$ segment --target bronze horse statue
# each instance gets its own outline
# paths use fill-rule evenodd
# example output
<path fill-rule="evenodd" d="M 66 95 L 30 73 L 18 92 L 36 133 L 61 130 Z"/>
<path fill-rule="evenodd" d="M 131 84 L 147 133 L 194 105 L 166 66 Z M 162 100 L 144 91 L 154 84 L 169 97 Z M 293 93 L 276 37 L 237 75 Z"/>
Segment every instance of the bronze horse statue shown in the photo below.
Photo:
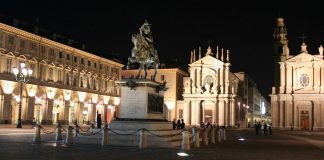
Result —
<path fill-rule="evenodd" d="M 143 68 L 144 72 L 144 79 L 146 79 L 147 75 L 147 70 L 154 67 L 155 71 L 152 80 L 155 80 L 155 78 L 159 64 L 159 60 L 158 55 L 156 50 L 154 50 L 153 42 L 153 38 L 151 35 L 150 26 L 146 21 L 140 28 L 140 34 L 138 34 L 132 35 L 132 41 L 134 45 L 134 46 L 131 52 L 132 52 L 132 56 L 128 58 L 128 63 L 127 67 L 129 67 L 130 63 L 139 63 L 140 65 L 138 74 L 136 78 L 140 77 L 141 71 Z"/>

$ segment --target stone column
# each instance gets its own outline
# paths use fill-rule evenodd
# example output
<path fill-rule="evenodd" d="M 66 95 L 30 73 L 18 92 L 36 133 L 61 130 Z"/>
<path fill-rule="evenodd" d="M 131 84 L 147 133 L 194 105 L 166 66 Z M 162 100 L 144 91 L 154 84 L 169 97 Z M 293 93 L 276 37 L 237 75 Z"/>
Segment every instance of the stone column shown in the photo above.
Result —
<path fill-rule="evenodd" d="M 284 116 L 285 112 L 284 114 L 285 106 L 285 105 L 284 101 L 280 101 L 279 104 L 279 116 L 280 114 L 279 121 L 279 127 L 282 128 L 284 127 L 284 120 L 285 116 L 284 118 L 285 114 Z"/>
<path fill-rule="evenodd" d="M 219 111 L 219 115 L 218 113 L 219 117 L 218 118 L 219 126 L 224 126 L 225 125 L 224 120 L 225 119 L 224 114 L 224 109 L 225 105 L 224 107 L 224 101 L 222 100 L 219 101 L 219 107 L 218 105 Z"/>
<path fill-rule="evenodd" d="M 314 104 L 314 129 L 318 129 L 320 127 L 321 113 L 321 105 L 317 100 Z"/>
<path fill-rule="evenodd" d="M 288 64 L 286 70 L 287 68 L 287 84 L 286 88 L 287 90 L 286 91 L 287 93 L 291 93 L 292 91 L 292 79 L 293 81 L 292 76 L 292 67 L 289 65 Z"/>
<path fill-rule="evenodd" d="M 200 89 L 202 85 L 202 81 L 201 76 L 202 76 L 201 71 L 201 67 L 198 67 L 197 70 L 197 87 Z"/>
<path fill-rule="evenodd" d="M 324 128 L 324 101 L 320 101 L 320 108 L 321 106 L 320 110 L 321 111 L 320 114 L 321 112 L 320 120 L 321 118 L 320 123 L 320 127 L 323 128 Z"/>
<path fill-rule="evenodd" d="M 213 114 L 213 122 L 217 123 L 218 125 L 218 118 L 217 120 L 218 114 L 218 102 L 216 99 L 215 104 L 215 110 Z"/>
<path fill-rule="evenodd" d="M 98 104 L 92 104 L 88 111 L 89 119 L 88 120 L 93 123 L 95 123 L 96 119 L 96 105 Z"/>
<path fill-rule="evenodd" d="M 224 68 L 220 68 L 219 71 L 220 69 L 219 73 L 220 71 L 220 76 L 219 80 L 220 86 L 220 92 L 221 94 L 224 93 Z"/>
<path fill-rule="evenodd" d="M 314 90 L 318 93 L 320 90 L 320 85 L 321 87 L 320 80 L 320 75 L 321 75 L 320 71 L 320 67 L 316 65 L 314 68 Z"/>
<path fill-rule="evenodd" d="M 193 123 L 189 121 L 190 111 L 189 106 L 190 108 L 190 101 L 185 101 L 183 108 L 183 118 L 185 123 L 187 124 L 191 124 Z M 177 117 L 177 115 L 176 115 L 173 117 Z"/>
<path fill-rule="evenodd" d="M 320 74 L 321 76 L 320 80 L 321 78 L 321 84 L 320 82 L 321 86 L 320 89 L 321 87 L 320 92 L 320 93 L 324 93 L 324 67 L 323 65 L 320 69 L 321 74 Z M 322 122 L 323 122 L 323 121 L 322 120 Z"/>
<path fill-rule="evenodd" d="M 60 123 L 65 125 L 68 124 L 69 124 L 69 113 L 70 115 L 69 111 L 70 105 L 70 101 L 64 101 L 63 111 L 60 117 Z"/>
<path fill-rule="evenodd" d="M 34 115 L 35 105 L 35 97 L 27 97 L 26 100 L 26 105 L 27 103 L 25 111 L 24 122 L 27 124 L 31 124 L 31 122 L 34 116 L 36 118 Z"/>
<path fill-rule="evenodd" d="M 235 120 L 236 122 L 235 117 L 235 112 L 236 114 L 235 109 L 235 102 L 236 101 L 232 100 L 230 102 L 230 126 L 233 126 L 231 127 L 235 126 Z"/>
<path fill-rule="evenodd" d="M 271 100 L 271 104 L 272 114 L 271 112 L 272 120 L 272 124 L 274 128 L 276 128 L 280 125 L 278 125 L 279 123 L 278 119 L 279 121 L 278 106 L 278 101 L 276 100 L 272 101 Z"/>
<path fill-rule="evenodd" d="M 294 128 L 299 128 L 299 111 L 297 106 L 295 102 L 293 105 L 295 106 L 293 106 L 294 108 Z"/>
<path fill-rule="evenodd" d="M 200 107 L 201 103 L 200 105 L 201 101 L 199 100 L 197 101 L 196 102 L 196 113 L 195 118 L 196 116 L 196 120 L 195 124 L 198 125 L 201 123 L 201 117 L 202 119 L 201 114 L 201 105 Z"/>
<path fill-rule="evenodd" d="M 53 124 L 53 118 L 52 120 L 53 116 L 52 118 L 53 114 L 53 106 L 54 102 L 53 99 L 46 99 L 46 103 L 47 101 L 45 108 L 43 108 L 43 113 L 42 124 Z"/>
<path fill-rule="evenodd" d="M 295 67 L 292 67 L 292 78 L 293 82 L 292 87 L 293 85 L 292 90 L 293 92 L 295 88 L 296 89 L 297 89 L 298 77 L 297 78 Z"/>
<path fill-rule="evenodd" d="M 191 86 L 192 84 L 191 90 L 192 88 L 191 93 L 196 93 L 196 73 L 195 68 L 190 68 L 190 78 L 192 79 L 192 83 Z"/>
<path fill-rule="evenodd" d="M 226 63 L 225 66 L 225 93 L 228 94 L 230 89 L 229 84 L 229 63 Z"/>
<path fill-rule="evenodd" d="M 285 67 L 283 63 L 281 61 L 280 63 L 280 93 L 284 93 L 284 89 L 286 88 L 284 88 L 286 84 L 285 83 L 285 78 L 286 76 L 285 71 Z"/>
<path fill-rule="evenodd" d="M 289 101 L 284 102 L 286 103 L 285 110 L 285 128 L 290 128 L 293 124 L 293 118 L 292 120 L 293 115 L 292 108 L 292 103 L 293 102 Z"/>
<path fill-rule="evenodd" d="M 224 103 L 224 119 L 225 117 L 224 125 L 227 127 L 229 124 L 229 107 L 228 103 L 229 105 L 228 100 L 225 100 Z"/>

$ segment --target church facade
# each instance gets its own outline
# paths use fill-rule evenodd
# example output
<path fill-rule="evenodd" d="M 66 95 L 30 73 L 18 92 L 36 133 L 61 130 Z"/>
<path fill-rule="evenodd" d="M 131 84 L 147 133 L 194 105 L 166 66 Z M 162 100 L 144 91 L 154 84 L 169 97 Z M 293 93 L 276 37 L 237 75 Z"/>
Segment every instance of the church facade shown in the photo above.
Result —
<path fill-rule="evenodd" d="M 300 53 L 296 55 L 290 55 L 288 45 L 287 32 L 285 27 L 283 18 L 278 18 L 274 34 L 274 54 L 275 82 L 274 87 L 272 87 L 271 101 L 272 115 L 272 124 L 274 128 L 288 129 L 295 128 L 293 129 L 308 130 L 324 129 L 324 71 L 323 48 L 321 45 L 318 49 L 318 53 L 309 53 L 305 42 L 302 43 Z"/>
<path fill-rule="evenodd" d="M 229 52 L 227 51 L 226 58 L 222 48 L 220 54 L 217 47 L 216 56 L 213 56 L 212 49 L 209 47 L 204 57 L 201 57 L 201 49 L 199 49 L 199 57 L 197 61 L 195 51 L 191 53 L 191 64 L 189 64 L 189 69 L 190 77 L 184 77 L 183 81 L 184 87 L 183 100 L 177 102 L 177 111 L 179 119 L 184 119 L 185 123 L 191 125 L 199 125 L 203 122 L 205 123 L 216 124 L 220 126 L 234 126 L 237 122 L 238 109 L 237 105 L 241 98 L 237 95 L 239 80 L 234 74 L 230 72 Z"/>

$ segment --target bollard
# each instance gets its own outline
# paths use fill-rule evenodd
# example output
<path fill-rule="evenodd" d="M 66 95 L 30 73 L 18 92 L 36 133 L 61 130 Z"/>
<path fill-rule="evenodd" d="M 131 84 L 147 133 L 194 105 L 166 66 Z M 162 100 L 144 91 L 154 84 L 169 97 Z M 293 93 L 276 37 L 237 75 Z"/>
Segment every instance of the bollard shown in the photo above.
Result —
<path fill-rule="evenodd" d="M 217 131 L 217 139 L 219 143 L 222 141 L 221 136 L 221 129 L 220 127 Z"/>
<path fill-rule="evenodd" d="M 68 145 L 70 145 L 74 143 L 73 138 L 73 132 L 72 134 L 73 130 L 73 127 L 69 126 L 67 126 L 67 127 L 66 131 L 67 130 L 66 143 Z"/>
<path fill-rule="evenodd" d="M 200 146 L 200 138 L 199 135 L 200 137 L 199 131 L 200 133 L 199 129 L 196 129 L 196 131 L 194 135 L 194 147 L 199 148 Z"/>
<path fill-rule="evenodd" d="M 208 145 L 208 133 L 209 129 L 207 128 L 205 128 L 203 132 L 203 143 L 204 145 Z"/>
<path fill-rule="evenodd" d="M 41 126 L 37 124 L 35 130 L 34 139 L 34 143 L 40 143 L 41 141 L 41 134 L 40 130 Z"/>
<path fill-rule="evenodd" d="M 226 131 L 224 127 L 223 130 L 223 141 L 226 141 Z"/>
<path fill-rule="evenodd" d="M 102 146 L 103 147 L 109 144 L 109 129 L 107 123 L 104 128 L 104 132 L 102 136 L 102 144 L 101 142 Z"/>
<path fill-rule="evenodd" d="M 140 135 L 139 148 L 142 149 L 147 148 L 147 137 L 145 129 L 143 129 L 140 131 Z"/>
<path fill-rule="evenodd" d="M 215 130 L 213 127 L 211 130 L 210 136 L 210 140 L 211 144 L 215 144 Z"/>
<path fill-rule="evenodd" d="M 62 133 L 62 128 L 61 124 L 58 124 L 57 126 L 56 137 L 56 141 L 58 141 L 63 140 Z"/>
<path fill-rule="evenodd" d="M 77 123 L 74 128 L 74 140 L 76 141 L 78 137 L 77 136 L 79 132 L 79 127 Z"/>
<path fill-rule="evenodd" d="M 190 135 L 189 137 L 190 133 L 187 131 L 183 131 L 182 134 L 182 138 L 181 149 L 184 150 L 190 150 L 190 138 L 189 140 Z"/>

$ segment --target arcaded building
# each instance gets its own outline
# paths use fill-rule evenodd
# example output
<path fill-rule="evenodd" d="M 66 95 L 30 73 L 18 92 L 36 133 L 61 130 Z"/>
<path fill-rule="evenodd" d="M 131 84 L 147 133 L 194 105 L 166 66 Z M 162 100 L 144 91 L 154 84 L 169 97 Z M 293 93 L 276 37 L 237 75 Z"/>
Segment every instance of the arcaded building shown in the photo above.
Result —
<path fill-rule="evenodd" d="M 119 101 L 118 86 L 115 85 L 115 81 L 121 78 L 121 70 L 122 64 L 116 62 L 87 52 L 22 30 L 2 23 L 0 23 L 0 107 L 0 123 L 12 124 L 16 124 L 18 120 L 19 108 L 19 103 L 22 103 L 21 111 L 22 123 L 29 123 L 34 117 L 39 120 L 44 124 L 52 124 L 58 122 L 65 124 L 75 122 L 82 123 L 95 122 L 97 113 L 104 115 L 103 121 L 112 119 L 118 109 Z M 13 67 L 19 67 L 20 63 L 25 63 L 27 68 L 33 69 L 29 82 L 23 84 L 22 97 L 20 100 L 20 86 L 17 82 L 13 73 Z"/>
<path fill-rule="evenodd" d="M 288 46 L 287 31 L 285 27 L 283 18 L 278 18 L 274 34 L 274 53 L 275 83 L 272 89 L 271 99 L 272 117 L 272 125 L 276 128 L 289 129 L 293 127 L 295 129 L 309 130 L 324 129 L 324 70 L 323 47 L 319 45 L 317 53 L 311 53 L 308 51 L 306 43 L 303 41 L 300 47 L 299 53 L 291 54 Z"/>

